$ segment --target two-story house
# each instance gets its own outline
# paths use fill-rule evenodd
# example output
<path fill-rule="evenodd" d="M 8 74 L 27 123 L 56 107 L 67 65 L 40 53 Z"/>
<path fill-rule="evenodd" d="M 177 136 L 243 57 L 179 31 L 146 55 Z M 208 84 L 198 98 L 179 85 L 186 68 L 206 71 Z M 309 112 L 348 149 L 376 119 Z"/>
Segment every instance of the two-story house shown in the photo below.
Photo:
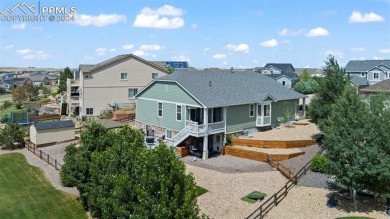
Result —
<path fill-rule="evenodd" d="M 367 79 L 370 85 L 377 83 L 383 80 L 389 79 L 390 75 L 390 60 L 350 60 L 345 67 L 345 69 L 346 73 L 353 77 L 353 75 L 358 76 Z"/>
<path fill-rule="evenodd" d="M 152 63 L 132 54 L 120 55 L 94 65 L 79 65 L 79 72 L 74 72 L 74 79 L 67 79 L 67 94 L 68 112 L 71 114 L 78 114 L 81 116 L 97 116 L 114 105 L 123 106 L 127 106 L 135 103 L 134 96 L 152 80 L 167 74 L 167 69 Z"/>
<path fill-rule="evenodd" d="M 297 112 L 298 103 L 300 98 L 305 98 L 306 96 L 286 88 L 273 79 L 253 71 L 241 72 L 234 72 L 226 71 L 222 72 L 202 71 L 191 72 L 187 71 L 177 71 L 172 74 L 156 79 L 137 94 L 136 121 L 149 126 L 165 130 L 165 138 L 168 144 L 177 146 L 192 139 L 202 152 L 203 159 L 207 159 L 210 151 L 221 152 L 226 134 L 241 132 L 247 130 L 255 130 L 278 124 L 278 118 L 289 112 L 294 116 Z"/>
<path fill-rule="evenodd" d="M 292 88 L 293 82 L 298 79 L 298 77 L 292 64 L 288 63 L 267 63 L 260 71 L 261 74 L 268 76 L 274 79 L 281 84 L 289 88 Z"/>

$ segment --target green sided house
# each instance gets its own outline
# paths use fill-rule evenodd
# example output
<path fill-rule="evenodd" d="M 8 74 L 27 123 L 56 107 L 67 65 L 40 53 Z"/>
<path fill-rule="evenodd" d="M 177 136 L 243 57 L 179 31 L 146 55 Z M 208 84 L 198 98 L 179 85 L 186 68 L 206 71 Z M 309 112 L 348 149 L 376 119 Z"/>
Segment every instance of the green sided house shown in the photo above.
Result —
<path fill-rule="evenodd" d="M 278 124 L 277 118 L 283 116 L 287 109 L 296 114 L 299 100 L 305 96 L 287 88 L 271 78 L 255 72 L 235 72 L 231 71 L 225 72 L 191 71 L 178 71 L 174 73 L 154 80 L 136 95 L 136 121 L 152 126 L 161 128 L 165 130 L 165 137 L 168 143 L 174 146 L 182 145 L 186 142 L 191 145 L 191 150 L 198 150 L 204 159 L 208 158 L 210 152 L 222 152 L 223 140 L 226 134 L 241 132 L 248 129 L 260 129 Z"/>

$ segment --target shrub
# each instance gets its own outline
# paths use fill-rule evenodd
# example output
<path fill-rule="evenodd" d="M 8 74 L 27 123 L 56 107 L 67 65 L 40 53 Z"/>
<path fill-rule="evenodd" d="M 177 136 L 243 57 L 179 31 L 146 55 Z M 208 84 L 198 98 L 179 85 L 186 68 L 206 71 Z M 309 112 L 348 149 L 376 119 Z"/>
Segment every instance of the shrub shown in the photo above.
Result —
<path fill-rule="evenodd" d="M 49 102 L 50 100 L 47 98 L 42 98 L 41 100 L 40 98 L 40 103 L 43 104 L 45 104 Z"/>
<path fill-rule="evenodd" d="M 316 154 L 312 159 L 311 163 L 310 168 L 313 172 L 326 173 L 328 172 L 329 166 L 328 160 L 327 160 L 325 156 L 318 154 Z"/>
<path fill-rule="evenodd" d="M 12 106 L 14 104 L 12 102 L 8 101 L 4 101 L 2 107 L 1 105 L 0 109 L 6 109 Z"/>
<path fill-rule="evenodd" d="M 225 145 L 232 145 L 233 144 L 232 141 L 232 137 L 229 133 L 227 136 L 226 134 L 226 141 Z"/>
<path fill-rule="evenodd" d="M 16 109 L 21 109 L 22 107 L 22 103 L 18 102 L 15 104 Z"/>

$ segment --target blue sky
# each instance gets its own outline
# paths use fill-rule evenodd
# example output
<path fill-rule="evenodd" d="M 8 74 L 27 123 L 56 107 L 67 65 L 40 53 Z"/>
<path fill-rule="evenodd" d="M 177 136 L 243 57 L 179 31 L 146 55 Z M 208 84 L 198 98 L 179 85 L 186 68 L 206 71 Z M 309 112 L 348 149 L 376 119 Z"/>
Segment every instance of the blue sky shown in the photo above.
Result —
<path fill-rule="evenodd" d="M 203 1 L 187 0 L 166 1 L 154 0 L 143 1 L 139 0 L 84 0 L 80 1 L 70 0 L 63 1 L 53 0 L 26 0 L 27 5 L 46 7 L 64 7 L 69 11 L 72 6 L 77 10 L 74 22 L 48 21 L 48 16 L 52 15 L 61 20 L 63 14 L 44 14 L 46 21 L 6 21 L 4 16 L 11 16 L 9 12 L 4 12 L 0 25 L 0 66 L 33 67 L 51 67 L 62 68 L 66 66 L 76 67 L 80 64 L 94 64 L 120 54 L 134 53 L 147 60 L 185 60 L 195 67 L 248 68 L 262 66 L 269 62 L 290 62 L 296 67 L 321 67 L 329 54 L 333 54 L 342 66 L 352 59 L 390 59 L 390 0 L 299 0 L 295 1 L 265 0 L 226 0 L 222 1 L 212 0 Z M 10 1 L 0 0 L 0 13 L 8 8 L 12 8 L 24 1 Z M 22 14 L 17 8 L 12 15 Z"/>

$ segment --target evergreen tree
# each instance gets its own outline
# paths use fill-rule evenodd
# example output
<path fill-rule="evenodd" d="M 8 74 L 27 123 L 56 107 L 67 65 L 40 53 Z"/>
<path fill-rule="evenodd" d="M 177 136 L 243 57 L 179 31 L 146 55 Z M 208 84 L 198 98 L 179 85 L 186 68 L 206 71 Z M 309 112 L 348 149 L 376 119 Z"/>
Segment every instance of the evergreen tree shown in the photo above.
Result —
<path fill-rule="evenodd" d="M 73 78 L 73 75 L 70 69 L 68 68 L 70 67 L 66 67 L 63 72 L 60 73 L 59 82 L 59 84 L 58 88 L 57 93 L 61 93 L 66 91 L 67 87 L 67 79 L 69 78 Z"/>

